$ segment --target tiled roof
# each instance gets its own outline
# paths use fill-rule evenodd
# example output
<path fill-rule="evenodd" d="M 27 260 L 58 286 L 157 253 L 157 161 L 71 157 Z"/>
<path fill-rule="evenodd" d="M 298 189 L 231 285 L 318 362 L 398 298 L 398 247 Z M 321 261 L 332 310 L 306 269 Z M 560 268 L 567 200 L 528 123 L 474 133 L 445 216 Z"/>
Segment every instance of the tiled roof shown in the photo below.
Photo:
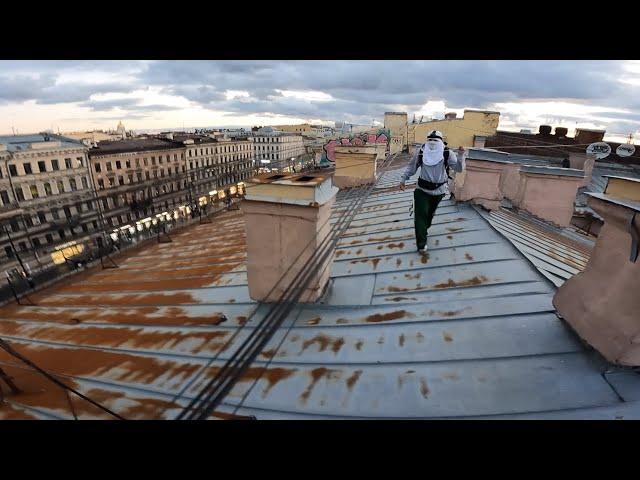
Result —
<path fill-rule="evenodd" d="M 602 377 L 608 366 L 582 344 L 556 315 L 551 301 L 556 287 L 473 206 L 444 199 L 436 214 L 429 238 L 429 256 L 423 259 L 415 251 L 411 208 L 412 192 L 396 189 L 402 169 L 386 172 L 338 243 L 327 293 L 319 303 L 297 306 L 222 404 L 216 416 L 251 415 L 261 418 L 502 418 L 512 416 L 555 418 L 640 418 L 640 376 Z M 38 306 L 11 306 L 0 309 L 0 335 L 26 356 L 126 418 L 173 418 L 233 353 L 268 310 L 248 297 L 243 219 L 240 212 L 230 212 L 208 224 L 198 225 L 173 236 L 173 242 L 142 247 L 118 259 L 119 269 L 89 271 L 31 297 Z M 65 393 L 0 351 L 0 366 L 26 390 L 0 406 L 0 417 L 72 418 Z M 79 399 L 72 399 L 81 418 L 108 417 Z M 342 194 L 334 207 L 334 218 L 348 203 Z"/>

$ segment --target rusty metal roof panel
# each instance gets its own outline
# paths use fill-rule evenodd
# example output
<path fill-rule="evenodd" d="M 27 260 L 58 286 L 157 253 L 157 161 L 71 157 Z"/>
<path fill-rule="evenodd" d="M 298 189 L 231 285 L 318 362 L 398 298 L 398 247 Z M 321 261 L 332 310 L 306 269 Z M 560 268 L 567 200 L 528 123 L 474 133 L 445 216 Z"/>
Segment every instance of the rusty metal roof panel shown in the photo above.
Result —
<path fill-rule="evenodd" d="M 444 199 L 434 218 L 428 241 L 430 255 L 424 259 L 415 252 L 411 192 L 396 189 L 402 169 L 385 172 L 338 243 L 326 295 L 316 304 L 296 306 L 211 419 L 253 415 L 259 418 L 467 418 L 565 415 L 590 418 L 622 411 L 615 385 L 623 392 L 636 392 L 635 378 L 607 383 L 601 374 L 607 366 L 592 357 L 555 313 L 552 303 L 554 288 L 519 247 L 471 206 Z M 37 306 L 6 306 L 0 310 L 0 337 L 68 384 L 128 418 L 173 419 L 214 375 L 268 312 L 268 306 L 255 304 L 248 295 L 242 213 L 228 212 L 213 221 L 173 234 L 173 243 L 147 245 L 118 258 L 119 269 L 87 271 L 32 296 Z M 76 398 L 71 409 L 63 392 L 0 350 L 0 366 L 25 387 L 25 394 L 13 395 L 0 409 L 0 418 L 108 418 L 105 413 Z M 509 234 L 530 250 L 557 253 L 546 263 L 567 274 L 584 265 L 587 252 L 535 234 L 511 220 Z M 350 205 L 344 193 L 334 206 L 334 218 Z"/>

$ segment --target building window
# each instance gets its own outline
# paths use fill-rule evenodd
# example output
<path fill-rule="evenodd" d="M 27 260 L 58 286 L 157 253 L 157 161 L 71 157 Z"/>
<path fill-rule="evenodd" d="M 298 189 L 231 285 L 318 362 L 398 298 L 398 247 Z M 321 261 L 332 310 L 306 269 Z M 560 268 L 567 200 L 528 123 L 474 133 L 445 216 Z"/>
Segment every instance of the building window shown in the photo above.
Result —
<path fill-rule="evenodd" d="M 24 218 L 24 222 L 27 227 L 33 227 L 34 225 L 31 217 L 29 216 L 25 216 Z"/>
<path fill-rule="evenodd" d="M 155 157 L 151 157 L 151 163 L 153 167 L 154 165 L 155 167 L 156 163 Z"/>
<path fill-rule="evenodd" d="M 65 193 L 65 191 L 64 184 L 62 180 L 58 180 L 57 183 L 58 193 Z"/>
<path fill-rule="evenodd" d="M 58 210 L 59 209 L 53 209 L 51 210 L 52 218 L 56 220 L 60 218 Z"/>
<path fill-rule="evenodd" d="M 64 230 L 65 229 L 62 229 L 58 230 L 58 233 L 61 239 L 64 240 L 66 237 Z"/>
<path fill-rule="evenodd" d="M 25 251 L 27 250 L 27 246 L 25 242 L 19 242 L 19 246 L 21 251 Z"/>
<path fill-rule="evenodd" d="M 120 176 L 118 179 L 119 183 L 119 185 L 123 185 L 125 184 L 124 177 Z"/>
<path fill-rule="evenodd" d="M 30 163 L 24 163 L 23 166 L 25 173 L 26 174 L 32 174 L 32 168 Z"/>
<path fill-rule="evenodd" d="M 87 189 L 88 187 L 88 182 L 85 176 L 81 178 L 83 189 Z"/>
<path fill-rule="evenodd" d="M 110 188 L 111 186 L 112 188 L 115 184 L 114 177 L 110 177 L 111 178 L 108 178 Z"/>
<path fill-rule="evenodd" d="M 84 233 L 88 233 L 88 226 L 86 224 L 82 224 L 82 229 Z"/>
<path fill-rule="evenodd" d="M 5 246 L 4 249 L 5 249 L 5 253 L 8 259 L 9 258 L 14 258 L 14 253 L 11 247 L 12 246 Z"/>
<path fill-rule="evenodd" d="M 55 171 L 59 170 L 59 163 L 57 159 L 53 159 L 55 160 L 52 160 L 52 169 Z"/>
<path fill-rule="evenodd" d="M 100 190 L 104 189 L 104 181 L 103 179 L 99 179 L 98 181 L 98 185 Z"/>
<path fill-rule="evenodd" d="M 53 243 L 53 238 L 51 234 L 46 234 L 45 236 L 46 242 L 50 244 Z"/>
<path fill-rule="evenodd" d="M 46 182 L 43 186 L 45 193 L 46 196 L 52 195 L 52 189 L 50 183 Z"/>
<path fill-rule="evenodd" d="M 69 158 L 65 158 L 65 167 L 66 169 L 70 169 L 74 168 L 72 166 L 71 159 Z"/>
<path fill-rule="evenodd" d="M 108 171 L 112 171 L 112 166 L 111 162 L 106 162 L 106 170 Z"/>
<path fill-rule="evenodd" d="M 37 199 L 39 196 L 38 190 L 36 185 L 31 185 L 30 188 L 30 192 L 33 199 Z"/>
<path fill-rule="evenodd" d="M 130 160 L 126 160 L 126 167 L 127 169 L 131 168 L 131 162 Z"/>
<path fill-rule="evenodd" d="M 150 174 L 147 170 L 145 173 L 146 180 L 150 180 Z"/>
<path fill-rule="evenodd" d="M 93 208 L 92 203 L 93 202 L 90 201 L 86 202 L 86 204 L 87 210 L 91 210 Z"/>
<path fill-rule="evenodd" d="M 83 157 L 77 157 L 78 165 L 83 166 L 84 166 L 84 164 Z"/>
<path fill-rule="evenodd" d="M 116 161 L 116 169 L 121 169 L 121 161 Z"/>
<path fill-rule="evenodd" d="M 38 218 L 41 224 L 42 223 L 46 223 L 46 216 L 44 212 L 42 211 L 38 211 L 37 214 Z"/>
<path fill-rule="evenodd" d="M 101 171 L 101 164 L 97 163 L 95 165 L 95 171 L 98 173 L 102 172 Z"/>
<path fill-rule="evenodd" d="M 130 184 L 134 182 L 133 176 L 134 175 L 130 174 L 128 176 L 128 183 Z"/>
<path fill-rule="evenodd" d="M 76 180 L 72 178 L 68 180 L 70 185 L 71 191 L 77 191 L 77 187 Z"/>
<path fill-rule="evenodd" d="M 17 169 L 15 165 L 9 165 L 9 170 L 10 176 L 14 176 L 12 177 L 18 176 L 17 171 Z"/>
<path fill-rule="evenodd" d="M 2 201 L 2 205 L 7 205 L 10 203 L 8 193 L 6 190 L 1 190 L 0 193 L 0 200 Z"/>

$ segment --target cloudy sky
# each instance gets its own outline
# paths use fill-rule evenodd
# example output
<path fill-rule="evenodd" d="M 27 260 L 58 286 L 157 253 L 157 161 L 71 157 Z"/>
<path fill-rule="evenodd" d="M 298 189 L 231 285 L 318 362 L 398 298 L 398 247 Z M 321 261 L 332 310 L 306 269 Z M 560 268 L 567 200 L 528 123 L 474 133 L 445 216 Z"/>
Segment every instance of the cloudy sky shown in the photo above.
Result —
<path fill-rule="evenodd" d="M 308 122 L 329 123 L 336 120 L 369 125 L 375 121 L 382 122 L 385 111 L 408 111 L 409 115 L 441 117 L 447 111 L 461 112 L 466 108 L 497 110 L 501 112 L 500 128 L 506 130 L 535 129 L 541 124 L 574 128 L 606 128 L 610 140 L 621 140 L 631 132 L 640 141 L 640 62 L 636 61 L 0 61 L 0 133 L 25 133 L 51 129 L 60 132 L 91 129 L 114 129 L 120 120 L 130 129 L 146 129 L 261 125 Z"/>

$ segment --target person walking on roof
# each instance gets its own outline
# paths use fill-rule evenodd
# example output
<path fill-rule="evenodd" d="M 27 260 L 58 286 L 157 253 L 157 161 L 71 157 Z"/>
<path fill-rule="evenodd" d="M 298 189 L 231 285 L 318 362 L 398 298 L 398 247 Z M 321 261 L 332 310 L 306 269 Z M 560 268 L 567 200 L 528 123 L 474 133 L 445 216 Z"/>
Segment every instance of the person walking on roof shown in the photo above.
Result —
<path fill-rule="evenodd" d="M 460 172 L 464 169 L 464 147 L 459 147 L 458 152 L 460 158 L 452 151 L 445 147 L 442 132 L 434 130 L 428 134 L 426 143 L 414 152 L 400 183 L 400 189 L 404 191 L 406 181 L 417 172 L 418 167 L 420 167 L 420 173 L 414 193 L 414 220 L 417 249 L 420 254 L 425 254 L 427 250 L 427 235 L 434 215 L 439 203 L 448 191 L 449 167 L 453 167 L 455 171 Z"/>

